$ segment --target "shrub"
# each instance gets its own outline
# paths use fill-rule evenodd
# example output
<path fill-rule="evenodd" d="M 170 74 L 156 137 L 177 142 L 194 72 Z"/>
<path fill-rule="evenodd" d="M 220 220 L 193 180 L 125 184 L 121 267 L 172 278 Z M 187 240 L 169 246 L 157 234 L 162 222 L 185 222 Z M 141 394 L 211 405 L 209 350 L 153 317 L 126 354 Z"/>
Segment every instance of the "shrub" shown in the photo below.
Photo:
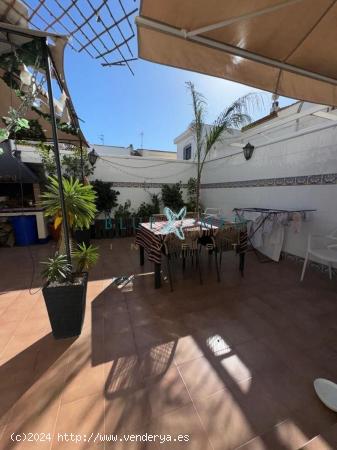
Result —
<path fill-rule="evenodd" d="M 131 205 L 131 201 L 129 200 L 128 200 L 123 204 L 125 205 L 121 204 L 119 205 L 115 212 L 115 218 L 128 218 L 132 216 L 132 212 L 130 210 Z"/>
<path fill-rule="evenodd" d="M 165 183 L 162 187 L 162 201 L 164 206 L 169 208 L 175 212 L 180 210 L 184 205 L 184 203 L 182 195 L 182 191 L 181 182 L 170 185 Z"/>
<path fill-rule="evenodd" d="M 117 198 L 120 192 L 112 189 L 112 182 L 105 182 L 100 180 L 96 180 L 91 183 L 93 188 L 96 193 L 96 207 L 98 212 L 110 213 L 112 209 L 116 207 L 118 203 L 117 202 Z"/>
<path fill-rule="evenodd" d="M 142 202 L 137 211 L 136 215 L 139 217 L 144 218 L 148 218 L 152 216 L 153 214 L 157 214 L 160 212 L 159 201 L 159 196 L 156 194 L 151 194 L 151 203 Z"/>

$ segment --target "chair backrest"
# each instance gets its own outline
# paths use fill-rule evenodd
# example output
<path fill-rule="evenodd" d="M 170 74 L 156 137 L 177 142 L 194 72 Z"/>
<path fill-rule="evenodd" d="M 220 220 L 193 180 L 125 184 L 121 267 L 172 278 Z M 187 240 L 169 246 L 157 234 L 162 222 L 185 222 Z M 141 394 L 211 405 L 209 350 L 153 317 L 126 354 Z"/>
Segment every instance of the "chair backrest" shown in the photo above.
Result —
<path fill-rule="evenodd" d="M 231 251 L 235 250 L 235 246 L 239 244 L 240 234 L 238 230 L 234 227 L 229 228 L 218 228 L 213 235 L 212 239 L 214 244 L 219 251 Z"/>
<path fill-rule="evenodd" d="M 174 233 L 170 233 L 165 236 L 164 240 L 164 244 L 165 254 L 168 255 L 180 256 L 182 252 L 182 243 L 183 241 L 178 238 Z"/>
<path fill-rule="evenodd" d="M 188 219 L 197 219 L 198 217 L 198 216 L 197 212 L 186 212 L 185 218 Z"/>
<path fill-rule="evenodd" d="M 198 241 L 202 234 L 202 230 L 201 230 L 200 226 L 192 226 L 194 227 L 190 227 L 184 228 L 185 240 L 184 244 L 188 249 L 188 247 L 193 250 L 196 250 L 198 247 Z"/>
<path fill-rule="evenodd" d="M 184 240 L 179 239 L 174 233 L 170 233 L 165 236 L 164 242 L 165 254 L 169 255 L 173 255 L 177 257 L 182 256 L 187 256 L 191 255 L 198 250 L 198 240 L 201 235 L 199 227 L 194 227 L 192 228 L 184 228 L 184 232 L 185 238 Z"/>
<path fill-rule="evenodd" d="M 310 233 L 308 237 L 307 250 L 309 252 L 312 250 L 331 248 L 332 249 L 336 249 L 337 247 L 337 237 L 333 237 L 332 235 L 328 235 L 312 234 Z"/>
<path fill-rule="evenodd" d="M 336 239 L 337 241 L 337 228 L 334 228 L 333 230 L 328 233 L 327 237 L 332 239 Z"/>
<path fill-rule="evenodd" d="M 152 221 L 155 222 L 163 221 L 167 221 L 167 218 L 165 214 L 153 214 L 151 217 Z"/>
<path fill-rule="evenodd" d="M 206 208 L 204 211 L 203 215 L 206 217 L 220 217 L 222 213 L 220 208 Z"/>

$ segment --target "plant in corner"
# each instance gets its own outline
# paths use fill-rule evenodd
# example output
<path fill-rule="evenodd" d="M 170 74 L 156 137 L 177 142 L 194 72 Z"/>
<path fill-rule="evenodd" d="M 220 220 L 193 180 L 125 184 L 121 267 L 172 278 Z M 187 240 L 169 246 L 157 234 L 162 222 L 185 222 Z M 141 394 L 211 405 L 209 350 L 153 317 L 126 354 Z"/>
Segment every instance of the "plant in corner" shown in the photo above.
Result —
<path fill-rule="evenodd" d="M 196 195 L 197 190 L 196 189 L 196 178 L 190 177 L 187 183 L 187 200 L 186 207 L 188 212 L 196 212 L 197 208 Z M 201 206 L 199 202 L 199 211 L 200 213 Z"/>
<path fill-rule="evenodd" d="M 236 129 L 239 129 L 252 121 L 248 111 L 260 106 L 263 102 L 263 96 L 258 93 L 250 93 L 236 100 L 223 110 L 210 127 L 205 123 L 206 109 L 206 102 L 204 96 L 196 90 L 192 82 L 187 82 L 186 85 L 191 95 L 193 112 L 194 117 L 190 127 L 194 135 L 196 146 L 196 152 L 195 157 L 197 165 L 196 188 L 196 193 L 195 197 L 197 214 L 200 210 L 200 192 L 202 172 L 204 167 L 205 161 L 216 144 L 222 141 L 226 132 L 231 133 Z"/>
<path fill-rule="evenodd" d="M 71 264 L 65 255 L 65 237 L 62 226 L 56 255 L 45 263 L 46 267 L 43 273 L 46 283 L 43 289 L 43 293 L 54 337 L 58 339 L 80 335 L 84 319 L 88 276 L 86 271 L 97 259 L 97 249 L 82 244 L 74 251 Z M 68 179 L 63 179 L 64 196 L 68 222 L 72 233 L 75 228 L 88 228 L 95 216 L 96 211 L 95 200 L 95 194 L 91 185 L 83 185 L 78 180 Z M 54 228 L 60 228 L 63 219 L 58 189 L 58 180 L 50 178 L 46 191 L 42 196 L 42 203 L 45 209 L 45 215 L 54 219 Z"/>

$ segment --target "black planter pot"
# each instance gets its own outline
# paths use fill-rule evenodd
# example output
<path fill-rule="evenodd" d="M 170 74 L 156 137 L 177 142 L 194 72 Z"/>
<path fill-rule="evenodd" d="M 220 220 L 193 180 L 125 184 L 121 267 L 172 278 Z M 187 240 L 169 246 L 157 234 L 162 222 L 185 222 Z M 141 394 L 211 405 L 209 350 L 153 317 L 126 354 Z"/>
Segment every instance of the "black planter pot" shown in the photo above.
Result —
<path fill-rule="evenodd" d="M 82 276 L 80 284 L 51 286 L 47 284 L 42 290 L 48 313 L 53 335 L 57 339 L 73 337 L 81 334 L 84 319 L 86 302 L 86 296 L 88 277 L 87 272 L 80 275 Z"/>
<path fill-rule="evenodd" d="M 91 231 L 90 229 L 87 229 L 83 230 L 75 230 L 74 232 L 74 236 L 77 243 L 80 244 L 84 243 L 87 246 L 91 245 L 90 244 Z"/>

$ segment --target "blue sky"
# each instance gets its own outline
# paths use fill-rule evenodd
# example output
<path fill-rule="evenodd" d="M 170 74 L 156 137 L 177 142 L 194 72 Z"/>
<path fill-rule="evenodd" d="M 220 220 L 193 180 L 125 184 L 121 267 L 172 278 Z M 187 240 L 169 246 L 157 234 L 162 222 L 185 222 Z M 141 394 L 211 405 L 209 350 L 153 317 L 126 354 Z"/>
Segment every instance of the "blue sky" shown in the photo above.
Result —
<path fill-rule="evenodd" d="M 85 122 L 80 124 L 89 143 L 102 143 L 99 136 L 103 133 L 105 145 L 127 146 L 131 143 L 136 148 L 141 146 L 141 132 L 143 132 L 143 147 L 164 150 L 175 150 L 173 139 L 187 128 L 192 119 L 191 101 L 185 86 L 185 81 L 192 81 L 198 90 L 202 92 L 208 101 L 208 122 L 214 120 L 224 107 L 237 98 L 253 90 L 252 88 L 232 82 L 139 60 L 132 63 L 135 77 L 124 67 L 103 68 L 99 62 L 82 53 L 77 53 L 67 47 L 65 58 L 65 68 L 68 86 L 79 117 Z M 280 105 L 284 106 L 293 102 L 293 100 L 281 98 Z M 261 111 L 261 116 L 268 111 Z M 136 38 L 133 46 L 136 48 Z"/>

